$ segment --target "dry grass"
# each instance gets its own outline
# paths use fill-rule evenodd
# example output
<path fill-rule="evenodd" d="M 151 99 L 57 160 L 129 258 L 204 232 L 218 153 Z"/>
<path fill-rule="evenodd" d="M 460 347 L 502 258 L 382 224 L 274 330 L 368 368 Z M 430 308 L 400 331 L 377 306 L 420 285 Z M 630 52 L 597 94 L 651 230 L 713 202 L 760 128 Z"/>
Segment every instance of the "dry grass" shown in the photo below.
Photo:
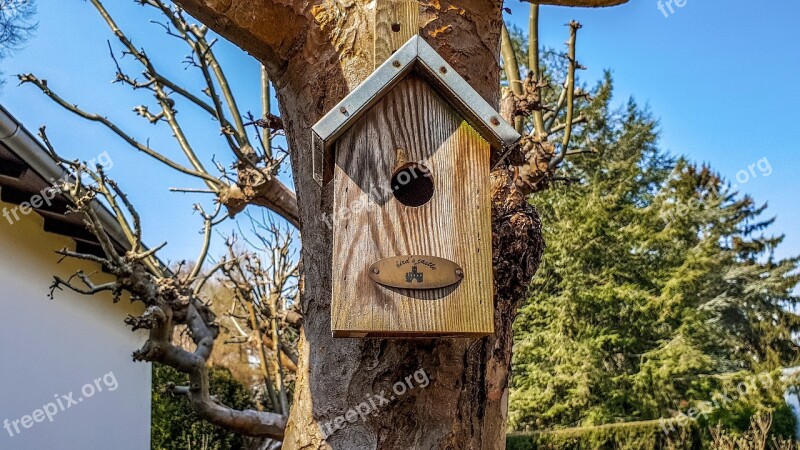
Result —
<path fill-rule="evenodd" d="M 744 433 L 740 435 L 723 431 L 719 425 L 710 429 L 713 441 L 711 449 L 714 450 L 798 450 L 800 448 L 794 441 L 773 437 L 769 439 L 768 434 L 772 424 L 772 415 L 769 413 L 765 413 L 755 416 L 751 421 L 750 428 Z"/>

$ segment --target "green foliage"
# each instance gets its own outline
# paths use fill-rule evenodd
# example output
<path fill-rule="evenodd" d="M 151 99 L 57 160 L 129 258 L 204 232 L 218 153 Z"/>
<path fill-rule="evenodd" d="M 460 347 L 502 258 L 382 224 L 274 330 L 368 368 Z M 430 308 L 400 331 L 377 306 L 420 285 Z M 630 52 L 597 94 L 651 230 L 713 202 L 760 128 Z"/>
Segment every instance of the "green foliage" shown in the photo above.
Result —
<path fill-rule="evenodd" d="M 243 437 L 217 427 L 199 419 L 183 396 L 176 397 L 164 387 L 171 385 L 188 385 L 188 377 L 172 368 L 158 364 L 153 364 L 153 375 L 151 447 L 155 450 L 183 450 L 193 448 L 203 448 L 209 450 L 236 450 L 246 447 Z M 211 394 L 224 404 L 239 409 L 252 408 L 251 396 L 247 388 L 234 379 L 229 370 L 225 368 L 211 367 L 209 371 L 211 388 Z"/>
<path fill-rule="evenodd" d="M 676 449 L 687 450 L 702 449 L 701 431 L 697 423 L 691 423 L 686 426 L 676 428 L 675 432 L 664 433 L 663 424 L 658 421 L 643 422 L 570 429 L 553 432 L 535 433 L 512 433 L 507 436 L 507 450 L 667 450 Z"/>
<path fill-rule="evenodd" d="M 751 376 L 744 371 L 721 379 L 721 388 L 704 406 L 698 419 L 703 426 L 710 427 L 720 426 L 725 432 L 738 433 L 743 433 L 750 429 L 753 418 L 765 411 L 771 412 L 772 422 L 772 433 L 777 436 L 794 437 L 795 419 L 790 408 L 785 402 L 783 396 L 785 386 L 780 379 L 780 370 L 771 374 L 764 372 L 755 377 Z"/>
<path fill-rule="evenodd" d="M 721 408 L 716 410 L 705 420 L 700 421 L 701 424 L 705 424 L 710 427 L 718 425 L 724 430 L 730 433 L 744 433 L 750 428 L 752 419 L 759 414 L 760 410 L 758 407 L 747 401 L 741 401 L 727 408 Z M 789 439 L 794 439 L 797 422 L 796 418 L 790 406 L 784 402 L 780 401 L 775 401 L 771 409 L 772 417 L 772 426 L 770 430 L 771 435 Z"/>
<path fill-rule="evenodd" d="M 797 420 L 791 408 L 788 404 L 784 403 L 776 408 L 773 413 L 773 419 L 771 431 L 773 435 L 782 437 L 788 439 L 795 439 L 795 432 L 797 424 Z"/>
<path fill-rule="evenodd" d="M 590 119 L 575 138 L 575 142 L 590 142 L 595 154 L 573 157 L 560 174 L 566 181 L 532 198 L 541 213 L 548 250 L 515 326 L 516 338 L 510 401 L 510 423 L 513 428 L 538 430 L 670 417 L 709 402 L 715 394 L 727 389 L 727 379 L 779 369 L 797 363 L 798 347 L 791 337 L 800 329 L 800 319 L 786 308 L 799 303 L 792 291 L 798 282 L 798 258 L 778 260 L 773 255 L 782 238 L 764 234 L 772 221 L 760 218 L 765 209 L 748 196 L 730 192 L 726 182 L 709 168 L 671 157 L 657 149 L 656 121 L 632 101 L 617 112 L 610 107 L 611 81 L 609 76 L 594 89 L 593 99 L 586 112 Z M 743 422 L 756 411 L 783 408 L 782 386 L 776 383 L 757 395 L 748 395 L 729 408 L 739 408 Z"/>
<path fill-rule="evenodd" d="M 712 427 L 708 431 L 709 438 L 707 448 L 711 450 L 767 450 L 796 450 L 799 444 L 792 438 L 786 439 L 776 430 L 776 426 L 782 426 L 781 422 L 776 422 L 773 414 L 768 412 L 754 414 L 749 423 L 749 427 L 745 431 L 725 429 L 721 426 Z"/>
<path fill-rule="evenodd" d="M 523 433 L 510 433 L 507 438 L 507 450 L 695 450 L 716 448 L 711 431 L 702 420 L 695 421 L 670 419 L 666 420 L 635 422 L 598 426 L 574 428 L 545 432 Z M 750 413 L 746 418 L 740 415 L 741 422 L 724 424 L 719 428 L 723 436 L 735 436 L 747 442 L 753 441 L 753 432 L 759 428 L 756 423 L 771 419 L 770 434 L 776 438 L 792 440 L 796 418 L 785 404 L 770 415 Z M 794 448 L 794 447 L 775 447 L 769 448 Z"/>

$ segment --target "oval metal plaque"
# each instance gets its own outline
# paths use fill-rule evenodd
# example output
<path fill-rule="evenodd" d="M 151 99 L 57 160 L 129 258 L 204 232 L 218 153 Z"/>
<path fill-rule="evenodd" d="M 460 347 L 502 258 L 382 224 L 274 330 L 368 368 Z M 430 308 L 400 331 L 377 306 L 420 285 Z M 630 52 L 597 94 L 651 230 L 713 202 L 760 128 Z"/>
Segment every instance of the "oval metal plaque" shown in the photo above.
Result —
<path fill-rule="evenodd" d="M 449 260 L 440 257 L 421 255 L 409 255 L 386 258 L 372 264 L 368 270 L 370 278 L 378 284 L 389 287 L 412 289 L 434 289 L 446 287 L 457 283 L 462 280 L 464 275 L 463 270 L 459 265 Z"/>

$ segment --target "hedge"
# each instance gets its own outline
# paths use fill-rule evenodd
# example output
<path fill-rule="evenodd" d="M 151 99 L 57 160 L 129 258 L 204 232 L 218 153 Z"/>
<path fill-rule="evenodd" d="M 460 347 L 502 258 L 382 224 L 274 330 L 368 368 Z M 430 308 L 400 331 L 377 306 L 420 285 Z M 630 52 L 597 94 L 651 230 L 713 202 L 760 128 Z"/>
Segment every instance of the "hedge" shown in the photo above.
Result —
<path fill-rule="evenodd" d="M 208 450 L 240 450 L 246 447 L 245 439 L 241 436 L 213 425 L 200 419 L 190 406 L 186 396 L 175 396 L 165 388 L 168 384 L 181 385 L 188 384 L 188 377 L 172 368 L 164 365 L 153 363 L 151 450 L 182 450 L 200 448 Z M 223 403 L 235 408 L 243 409 L 252 407 L 251 395 L 248 389 L 236 380 L 227 368 L 211 367 L 209 371 L 211 393 Z"/>
<path fill-rule="evenodd" d="M 690 450 L 702 450 L 702 435 L 699 424 L 693 422 L 685 423 L 681 426 L 673 421 L 649 421 L 614 424 L 592 427 L 583 427 L 543 432 L 523 433 L 510 433 L 507 437 L 507 450 L 669 450 L 673 449 Z M 665 426 L 669 432 L 664 432 Z"/>

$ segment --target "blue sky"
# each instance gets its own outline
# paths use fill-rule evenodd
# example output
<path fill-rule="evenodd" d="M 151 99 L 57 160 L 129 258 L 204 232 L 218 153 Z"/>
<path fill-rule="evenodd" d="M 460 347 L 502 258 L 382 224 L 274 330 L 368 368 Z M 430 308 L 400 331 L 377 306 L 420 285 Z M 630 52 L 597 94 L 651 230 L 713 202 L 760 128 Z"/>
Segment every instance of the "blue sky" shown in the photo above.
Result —
<path fill-rule="evenodd" d="M 676 155 L 684 155 L 693 161 L 706 162 L 758 201 L 769 203 L 767 214 L 778 216 L 772 232 L 786 235 L 786 241 L 777 254 L 784 257 L 800 254 L 800 178 L 797 173 L 800 168 L 800 93 L 795 87 L 800 69 L 800 51 L 796 46 L 800 41 L 800 3 L 795 0 L 756 2 L 709 0 L 686 0 L 684 7 L 673 6 L 674 12 L 667 17 L 658 9 L 658 0 L 633 0 L 627 5 L 605 9 L 579 9 L 542 7 L 541 31 L 545 45 L 561 49 L 568 35 L 567 23 L 574 18 L 583 24 L 578 40 L 578 60 L 589 69 L 581 74 L 584 81 L 597 80 L 605 69 L 611 70 L 615 81 L 615 100 L 621 103 L 631 96 L 644 105 L 660 120 L 660 146 Z M 528 6 L 513 1 L 507 20 L 523 28 L 527 28 Z M 749 167 L 766 157 L 773 172 L 764 177 L 757 167 L 751 172 Z M 736 175 L 747 183 L 737 183 Z"/>
<path fill-rule="evenodd" d="M 542 41 L 545 46 L 559 48 L 567 37 L 566 23 L 575 18 L 584 25 L 579 36 L 578 53 L 580 62 L 589 68 L 580 76 L 591 85 L 609 68 L 615 79 L 615 102 L 622 103 L 632 96 L 660 119 L 661 148 L 699 162 L 706 162 L 732 181 L 743 170 L 750 173 L 739 189 L 770 205 L 767 213 L 778 217 L 772 232 L 786 234 L 786 241 L 777 256 L 800 255 L 800 234 L 796 225 L 800 219 L 800 161 L 799 92 L 795 86 L 800 68 L 800 26 L 800 1 L 778 0 L 762 3 L 714 0 L 689 0 L 667 17 L 658 9 L 658 0 L 633 0 L 630 5 L 600 10 L 542 7 Z M 168 187 L 199 186 L 193 179 L 178 176 L 143 155 L 134 152 L 100 126 L 85 123 L 57 107 L 31 86 L 17 87 L 13 74 L 30 72 L 47 79 L 54 90 L 87 110 L 108 115 L 136 136 L 180 160 L 181 156 L 166 127 L 153 127 L 130 112 L 136 104 L 152 104 L 147 95 L 110 83 L 115 73 L 105 40 L 120 48 L 90 4 L 75 0 L 39 0 L 39 31 L 25 48 L 0 64 L 6 84 L 0 91 L 0 102 L 32 130 L 44 124 L 58 149 L 64 156 L 90 159 L 107 150 L 114 162 L 109 174 L 127 190 L 143 215 L 146 239 L 150 245 L 170 241 L 163 254 L 166 259 L 194 259 L 199 240 L 200 219 L 190 211 L 193 202 L 211 204 L 209 197 L 169 193 Z M 105 2 L 124 30 L 128 31 L 138 47 L 144 47 L 162 72 L 195 88 L 201 85 L 197 74 L 180 63 L 187 51 L 182 42 L 165 37 L 161 28 L 148 22 L 155 15 L 129 0 Z M 244 111 L 259 111 L 259 64 L 227 42 L 220 42 L 218 52 Z M 179 114 L 200 153 L 217 155 L 217 160 L 230 161 L 229 151 L 218 135 L 218 125 L 186 105 L 178 104 Z M 511 1 L 507 20 L 526 28 L 528 4 Z M 772 173 L 747 168 L 766 157 Z"/>

